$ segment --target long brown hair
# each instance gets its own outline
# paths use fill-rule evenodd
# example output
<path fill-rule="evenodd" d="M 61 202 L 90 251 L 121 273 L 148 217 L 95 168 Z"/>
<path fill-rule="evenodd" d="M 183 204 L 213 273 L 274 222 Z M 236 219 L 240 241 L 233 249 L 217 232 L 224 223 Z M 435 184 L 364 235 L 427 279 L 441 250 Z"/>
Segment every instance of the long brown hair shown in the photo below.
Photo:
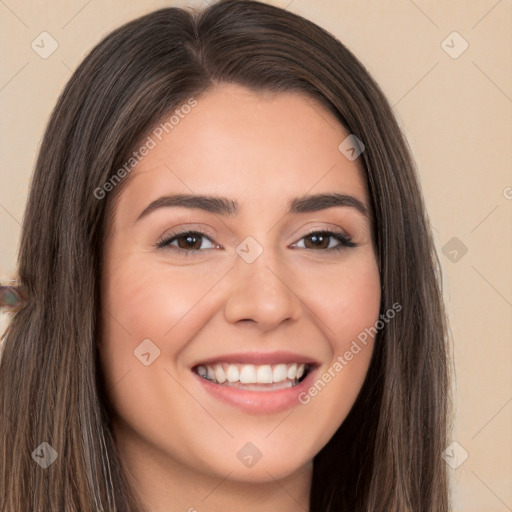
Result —
<path fill-rule="evenodd" d="M 375 240 L 382 288 L 381 314 L 398 302 L 403 308 L 378 334 L 365 383 L 348 417 L 314 460 L 310 510 L 315 512 L 360 511 L 449 511 L 447 472 L 440 453 L 446 448 L 450 416 L 448 330 L 442 298 L 441 271 L 410 150 L 385 96 L 360 62 L 341 42 L 312 22 L 279 8 L 252 0 L 222 0 L 199 12 L 170 7 L 147 14 L 115 30 L 95 47 L 76 70 L 63 91 L 48 123 L 35 169 L 22 229 L 18 270 L 27 301 L 13 315 L 5 337 L 0 369 L 0 511 L 104 511 L 133 512 L 144 509 L 126 480 L 111 432 L 110 414 L 96 347 L 100 302 L 99 287 L 104 239 L 116 198 L 129 176 L 103 198 L 94 193 L 115 175 L 150 129 L 177 107 L 207 91 L 215 83 L 234 82 L 258 91 L 300 91 L 322 102 L 365 147 L 361 157 L 374 216 Z M 55 450 L 58 458 L 44 470 L 31 454 L 45 442 Z"/>

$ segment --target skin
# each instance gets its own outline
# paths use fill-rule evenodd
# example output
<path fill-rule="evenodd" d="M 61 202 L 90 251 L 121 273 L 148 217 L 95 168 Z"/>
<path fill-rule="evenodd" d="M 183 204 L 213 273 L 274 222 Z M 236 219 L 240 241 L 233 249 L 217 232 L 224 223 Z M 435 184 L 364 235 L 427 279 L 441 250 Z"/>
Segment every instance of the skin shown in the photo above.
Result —
<path fill-rule="evenodd" d="M 299 93 L 257 93 L 236 84 L 220 84 L 197 99 L 199 103 L 136 166 L 120 195 L 103 258 L 101 335 L 98 344 L 110 401 L 114 409 L 114 433 L 122 461 L 135 488 L 155 512 L 174 510 L 206 512 L 218 510 L 283 511 L 308 510 L 313 458 L 330 439 L 350 411 L 365 378 L 373 349 L 373 339 L 306 405 L 272 414 L 251 414 L 217 400 L 205 391 L 190 367 L 210 357 L 249 350 L 266 352 L 284 350 L 306 355 L 319 362 L 318 376 L 328 371 L 364 329 L 375 324 L 379 317 L 380 281 L 370 221 L 353 207 L 334 207 L 310 213 L 286 214 L 288 200 L 308 194 L 336 192 L 353 196 L 369 206 L 359 158 L 350 162 L 337 147 L 349 134 L 326 108 L 314 100 Z M 162 207 L 136 221 L 143 210 L 158 197 L 177 193 L 217 195 L 240 201 L 240 212 L 232 217 L 184 207 Z M 196 253 L 178 253 L 178 246 L 189 252 L 185 237 L 174 239 L 171 246 L 158 248 L 154 245 L 179 227 L 206 232 L 194 245 Z M 340 244 L 335 237 L 314 245 L 308 229 L 344 231 L 357 246 L 336 252 L 326 249 Z M 235 248 L 249 235 L 263 248 L 263 253 L 250 264 L 238 255 Z M 133 352 L 147 338 L 160 349 L 160 355 L 146 367 Z M 253 443 L 263 456 L 253 467 L 245 467 L 236 454 L 247 442 Z"/>

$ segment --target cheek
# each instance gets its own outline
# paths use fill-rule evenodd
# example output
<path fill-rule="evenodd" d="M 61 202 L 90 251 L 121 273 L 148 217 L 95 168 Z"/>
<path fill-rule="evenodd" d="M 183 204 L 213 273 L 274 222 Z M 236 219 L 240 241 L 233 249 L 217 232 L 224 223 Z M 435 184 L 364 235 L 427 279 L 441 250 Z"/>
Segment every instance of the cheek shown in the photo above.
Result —
<path fill-rule="evenodd" d="M 333 332 L 328 337 L 332 348 L 331 373 L 342 376 L 337 385 L 353 391 L 348 392 L 354 399 L 365 377 L 370 361 L 373 349 L 375 333 L 374 328 L 379 318 L 381 297 L 380 278 L 377 265 L 375 259 L 370 254 L 367 258 L 363 258 L 354 265 L 353 272 L 344 272 L 345 278 L 340 281 L 338 294 L 332 293 L 333 298 L 329 304 L 328 314 L 330 323 Z M 342 364 L 341 368 L 336 363 Z"/>
<path fill-rule="evenodd" d="M 330 359 L 320 367 L 313 384 L 300 399 L 311 416 L 319 417 L 323 415 L 324 427 L 318 441 L 319 447 L 331 437 L 348 414 L 354 403 L 366 377 L 373 350 L 375 333 L 373 329 L 379 319 L 381 292 L 378 268 L 374 256 L 369 254 L 355 259 L 331 276 L 324 272 L 323 280 L 318 280 L 322 285 L 307 293 L 310 300 L 308 304 L 321 321 L 325 336 L 329 343 Z"/>
<path fill-rule="evenodd" d="M 152 335 L 160 337 L 170 330 L 180 319 L 185 316 L 208 290 L 212 276 L 203 275 L 199 267 L 195 266 L 173 268 L 165 263 L 153 261 L 145 255 L 131 255 L 119 264 L 107 283 L 105 291 L 105 307 L 113 316 L 120 327 L 133 334 L 134 338 L 141 333 L 146 337 Z"/>
<path fill-rule="evenodd" d="M 135 365 L 136 369 L 140 363 L 134 356 L 134 352 L 144 340 L 149 339 L 159 348 L 160 354 L 174 359 L 193 334 L 194 326 L 198 325 L 198 316 L 201 311 L 201 301 L 219 278 L 211 270 L 207 273 L 195 265 L 179 267 L 172 267 L 163 261 L 155 261 L 144 253 L 127 255 L 120 254 L 112 256 L 110 261 L 115 262 L 105 274 L 102 298 L 102 325 L 100 343 L 102 358 L 108 378 L 114 381 Z"/>
<path fill-rule="evenodd" d="M 308 306 L 312 308 L 321 321 L 320 325 L 324 327 L 325 337 L 329 340 L 333 353 L 344 352 L 351 340 L 355 339 L 366 328 L 377 321 L 379 314 L 381 295 L 380 278 L 377 264 L 374 255 L 368 251 L 359 255 L 338 266 L 333 266 L 331 270 L 319 269 L 318 276 L 308 275 L 305 284 L 305 297 L 308 297 Z"/>
<path fill-rule="evenodd" d="M 338 295 L 333 294 L 334 298 L 329 306 L 329 313 L 335 334 L 331 339 L 333 347 L 337 353 L 347 350 L 352 340 L 361 339 L 360 335 L 365 332 L 368 327 L 373 326 L 378 319 L 381 299 L 380 281 L 377 267 L 368 265 L 352 276 L 347 278 L 342 284 Z"/>

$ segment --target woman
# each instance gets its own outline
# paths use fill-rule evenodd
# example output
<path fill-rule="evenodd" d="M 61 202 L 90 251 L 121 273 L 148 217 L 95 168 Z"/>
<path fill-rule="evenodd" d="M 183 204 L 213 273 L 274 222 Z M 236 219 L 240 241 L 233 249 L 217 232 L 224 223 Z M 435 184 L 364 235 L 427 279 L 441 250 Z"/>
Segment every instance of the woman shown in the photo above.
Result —
<path fill-rule="evenodd" d="M 441 455 L 447 443 L 448 412 L 447 328 L 441 296 L 439 266 L 413 161 L 387 100 L 359 61 L 336 38 L 300 16 L 259 2 L 223 0 L 195 14 L 175 7 L 156 11 L 115 30 L 93 49 L 70 79 L 49 121 L 38 159 L 24 221 L 19 259 L 19 300 L 14 299 L 15 288 L 3 289 L 15 311 L 5 338 L 0 370 L 2 510 L 131 511 L 139 510 L 350 511 L 448 511 L 447 473 Z"/>

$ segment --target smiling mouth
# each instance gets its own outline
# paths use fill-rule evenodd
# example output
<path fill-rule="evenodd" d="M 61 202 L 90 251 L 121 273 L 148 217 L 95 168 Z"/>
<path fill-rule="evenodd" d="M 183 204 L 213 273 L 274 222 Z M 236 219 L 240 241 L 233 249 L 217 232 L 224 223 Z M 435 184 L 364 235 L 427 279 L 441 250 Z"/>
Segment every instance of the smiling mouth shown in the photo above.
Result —
<path fill-rule="evenodd" d="M 237 388 L 249 391 L 273 391 L 295 387 L 306 378 L 308 374 L 313 368 L 314 364 L 304 363 L 297 363 L 293 362 L 288 364 L 283 363 L 271 365 L 269 364 L 258 365 L 225 363 L 220 362 L 215 364 L 199 364 L 192 368 L 192 371 L 204 379 L 218 385 Z"/>

